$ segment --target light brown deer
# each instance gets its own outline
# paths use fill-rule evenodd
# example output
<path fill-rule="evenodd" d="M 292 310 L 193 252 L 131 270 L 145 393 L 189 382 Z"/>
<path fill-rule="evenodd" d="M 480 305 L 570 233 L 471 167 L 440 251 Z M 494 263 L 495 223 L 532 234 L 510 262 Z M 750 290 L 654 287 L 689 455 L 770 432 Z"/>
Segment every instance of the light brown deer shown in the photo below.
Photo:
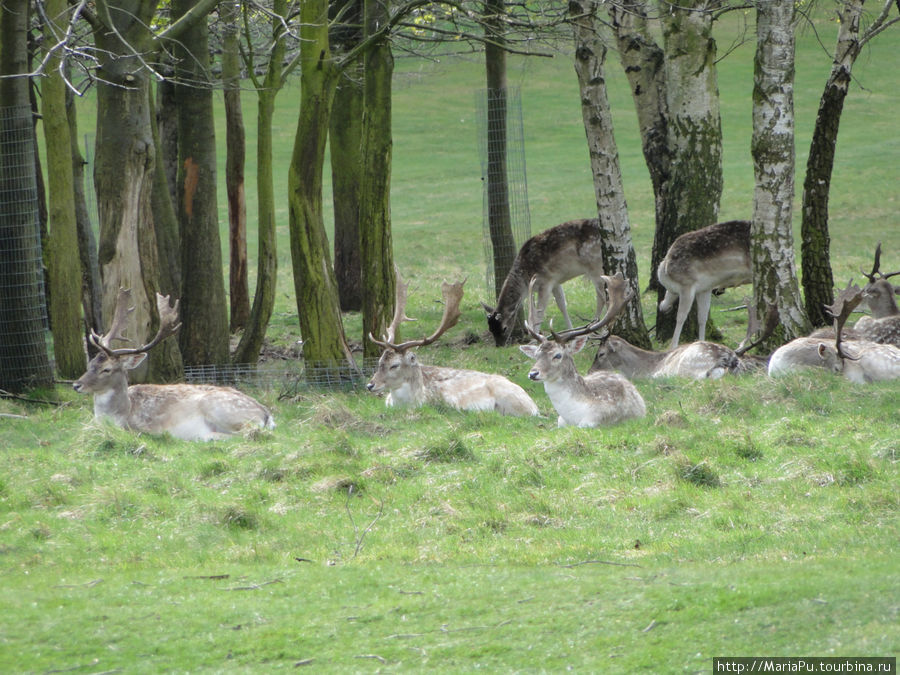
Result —
<path fill-rule="evenodd" d="M 597 295 L 597 317 L 602 311 L 604 302 L 603 267 L 600 226 L 597 219 L 580 219 L 566 222 L 548 229 L 528 239 L 520 249 L 504 282 L 495 307 L 481 303 L 487 313 L 488 326 L 498 347 L 507 344 L 518 313 L 529 291 L 530 281 L 535 278 L 533 289 L 537 294 L 537 303 L 534 311 L 532 328 L 539 332 L 551 295 L 555 299 L 568 329 L 572 328 L 562 284 L 582 274 L 593 282 Z"/>
<path fill-rule="evenodd" d="M 637 389 L 621 374 L 605 371 L 595 372 L 583 377 L 577 371 L 573 358 L 585 345 L 589 335 L 609 324 L 630 300 L 631 292 L 627 292 L 624 278 L 620 274 L 613 277 L 603 277 L 609 296 L 609 307 L 605 316 L 581 328 L 554 333 L 550 339 L 532 328 L 530 321 L 526 322 L 526 328 L 537 341 L 538 345 L 522 345 L 519 350 L 535 360 L 528 377 L 534 382 L 543 382 L 545 390 L 558 414 L 558 426 L 590 427 L 615 424 L 626 419 L 645 416 L 646 410 L 645 403 Z"/>
<path fill-rule="evenodd" d="M 496 411 L 502 414 L 519 416 L 538 415 L 538 407 L 523 389 L 503 376 L 456 368 L 421 365 L 412 348 L 431 344 L 456 323 L 460 317 L 459 306 L 463 293 L 463 282 L 442 285 L 444 310 L 440 326 L 429 337 L 398 343 L 396 337 L 400 324 L 408 319 L 405 314 L 408 286 L 397 273 L 395 314 L 382 341 L 368 335 L 372 341 L 384 348 L 373 376 L 366 386 L 369 391 L 377 394 L 387 391 L 386 406 L 407 405 L 417 407 L 427 403 L 444 403 L 460 410 Z"/>
<path fill-rule="evenodd" d="M 122 334 L 130 308 L 131 290 L 119 289 L 112 324 L 104 337 L 92 332 L 90 340 L 100 350 L 90 362 L 86 372 L 72 385 L 77 392 L 94 394 L 94 415 L 100 419 L 109 419 L 122 428 L 155 434 L 168 433 L 183 440 L 210 440 L 226 438 L 250 427 L 274 428 L 275 424 L 271 413 L 257 401 L 233 388 L 203 385 L 176 384 L 162 385 L 148 384 L 128 385 L 126 372 L 139 366 L 153 347 L 178 331 L 178 301 L 171 307 L 168 296 L 156 295 L 160 324 L 156 337 L 142 347 L 112 349 L 112 340 L 127 340 Z"/>
<path fill-rule="evenodd" d="M 758 338 L 751 342 L 751 337 L 760 329 L 752 303 L 748 302 L 749 318 L 746 338 L 736 350 L 714 342 L 700 341 L 680 345 L 670 350 L 658 352 L 645 350 L 631 344 L 618 336 L 606 336 L 602 338 L 589 372 L 604 370 L 614 370 L 630 378 L 639 377 L 682 377 L 694 379 L 718 379 L 725 375 L 750 371 L 763 366 L 757 359 L 744 357 L 745 353 L 765 340 L 773 331 L 777 322 L 777 312 L 769 311 L 766 324 Z"/>
<path fill-rule="evenodd" d="M 745 284 L 751 282 L 750 241 L 750 221 L 735 220 L 712 225 L 680 235 L 672 244 L 657 270 L 657 278 L 667 291 L 659 307 L 659 312 L 666 312 L 678 301 L 676 324 L 670 346 L 673 350 L 678 345 L 683 326 L 695 299 L 697 304 L 699 340 L 704 341 L 713 290 Z"/>
<path fill-rule="evenodd" d="M 869 282 L 862 290 L 862 298 L 872 312 L 872 316 L 865 316 L 859 319 L 854 326 L 854 330 L 860 334 L 863 338 L 874 342 L 885 343 L 900 347 L 900 310 L 894 296 L 900 293 L 900 287 L 896 287 L 888 281 L 889 278 L 898 275 L 900 271 L 884 274 L 880 272 L 881 242 L 876 247 L 873 270 L 869 273 L 861 272 L 868 278 Z"/>

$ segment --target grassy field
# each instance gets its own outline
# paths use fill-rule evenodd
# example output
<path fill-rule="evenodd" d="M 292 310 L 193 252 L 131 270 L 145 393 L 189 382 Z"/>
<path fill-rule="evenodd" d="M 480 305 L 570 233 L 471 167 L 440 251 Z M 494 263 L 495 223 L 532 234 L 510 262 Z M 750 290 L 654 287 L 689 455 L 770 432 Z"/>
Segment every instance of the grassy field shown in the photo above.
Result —
<path fill-rule="evenodd" d="M 514 348 L 492 348 L 478 301 L 484 299 L 480 176 L 473 111 L 483 72 L 475 60 L 448 59 L 437 62 L 397 61 L 392 215 L 398 264 L 411 280 L 410 312 L 429 333 L 440 317 L 439 281 L 468 275 L 462 321 L 439 344 L 421 351 L 422 360 L 503 373 L 532 392 L 543 416 L 525 420 L 435 408 L 392 410 L 363 391 L 316 391 L 275 384 L 252 391 L 276 413 L 275 431 L 206 445 L 137 435 L 91 421 L 91 401 L 60 385 L 57 406 L 0 400 L 0 670 L 7 672 L 257 672 L 306 666 L 317 671 L 488 671 L 712 672 L 712 657 L 742 655 L 891 656 L 900 653 L 898 552 L 900 383 L 857 386 L 819 371 L 779 380 L 752 375 L 715 382 L 638 381 L 648 417 L 606 429 L 558 429 L 546 394 L 527 381 L 528 360 Z M 894 130 L 899 103 L 900 37 L 885 33 L 861 56 L 842 124 L 830 206 L 835 276 L 843 281 L 869 265 L 876 241 L 885 242 L 884 269 L 900 269 L 897 205 L 900 147 Z M 532 231 L 593 212 L 593 195 L 572 63 L 563 55 L 551 60 L 513 60 L 510 80 L 522 88 Z M 752 45 L 746 44 L 720 62 L 726 181 L 722 219 L 750 216 L 753 168 L 749 156 Z M 609 72 L 617 135 L 638 258 L 646 266 L 652 234 L 652 203 L 625 83 L 611 54 Z M 833 28 L 824 21 L 800 34 L 796 84 L 799 184 L 820 89 L 829 70 Z M 271 341 L 285 346 L 299 337 L 289 269 L 286 210 L 280 215 L 281 276 Z M 279 179 L 284 185 L 299 95 L 293 84 L 279 98 Z M 742 336 L 743 317 L 718 311 L 740 301 L 736 290 L 714 302 L 714 319 L 733 343 Z M 577 281 L 569 293 L 575 313 L 590 311 L 592 290 Z M 359 317 L 347 315 L 347 334 L 358 341 Z M 248 92 L 246 113 L 252 137 L 253 94 Z M 737 27 L 732 19 L 720 42 L 728 45 Z"/>

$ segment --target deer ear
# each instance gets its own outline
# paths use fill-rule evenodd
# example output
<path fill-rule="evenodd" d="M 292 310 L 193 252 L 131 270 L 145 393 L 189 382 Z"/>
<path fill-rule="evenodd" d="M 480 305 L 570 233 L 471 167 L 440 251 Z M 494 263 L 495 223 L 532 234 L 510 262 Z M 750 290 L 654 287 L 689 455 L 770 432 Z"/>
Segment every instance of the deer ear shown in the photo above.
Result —
<path fill-rule="evenodd" d="M 566 349 L 570 354 L 574 354 L 580 352 L 584 348 L 586 344 L 588 339 L 588 335 L 583 335 L 575 338 L 566 344 Z"/>
<path fill-rule="evenodd" d="M 407 353 L 406 358 L 407 363 L 411 365 L 415 365 L 417 364 L 417 360 L 416 353 L 411 351 Z"/>
<path fill-rule="evenodd" d="M 519 347 L 520 351 L 532 359 L 536 359 L 538 356 L 538 347 L 535 345 L 520 345 Z"/>
<path fill-rule="evenodd" d="M 136 368 L 143 363 L 147 356 L 146 352 L 143 353 L 131 354 L 123 356 L 121 360 L 123 367 L 127 370 L 131 370 Z"/>
<path fill-rule="evenodd" d="M 827 348 L 825 344 L 821 343 L 819 343 L 817 347 L 817 352 L 820 358 L 825 359 L 826 357 L 827 352 Z"/>

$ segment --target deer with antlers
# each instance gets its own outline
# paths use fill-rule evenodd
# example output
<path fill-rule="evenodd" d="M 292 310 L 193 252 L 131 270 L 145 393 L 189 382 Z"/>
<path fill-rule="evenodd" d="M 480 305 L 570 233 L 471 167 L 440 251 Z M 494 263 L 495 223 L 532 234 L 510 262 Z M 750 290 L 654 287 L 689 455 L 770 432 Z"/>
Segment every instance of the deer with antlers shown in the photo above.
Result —
<path fill-rule="evenodd" d="M 847 332 L 844 325 L 851 312 L 863 299 L 862 290 L 851 282 L 839 295 L 833 304 L 825 307 L 834 318 L 834 344 L 824 341 L 822 337 L 811 336 L 798 338 L 784 345 L 774 352 L 770 359 L 768 371 L 770 376 L 778 376 L 797 371 L 802 368 L 820 366 L 842 375 L 851 381 L 859 383 L 900 378 L 900 348 L 893 345 L 865 340 L 846 341 Z"/>
<path fill-rule="evenodd" d="M 597 316 L 602 311 L 604 302 L 602 249 L 599 223 L 597 219 L 581 219 L 566 222 L 548 229 L 532 237 L 522 245 L 503 284 L 495 307 L 481 303 L 487 314 L 488 327 L 498 347 L 505 346 L 508 342 L 520 308 L 529 289 L 531 280 L 536 279 L 530 290 L 537 293 L 537 303 L 531 317 L 533 330 L 539 331 L 546 310 L 552 296 L 556 301 L 567 327 L 572 328 L 562 284 L 582 274 L 593 282 L 597 295 Z"/>
<path fill-rule="evenodd" d="M 535 361 L 528 376 L 534 382 L 543 382 L 545 390 L 558 414 L 558 426 L 590 427 L 614 424 L 630 418 L 641 417 L 646 414 L 645 402 L 635 387 L 622 374 L 600 370 L 583 377 L 577 371 L 573 356 L 584 348 L 589 335 L 611 323 L 626 305 L 632 294 L 621 274 L 614 277 L 603 277 L 609 298 L 609 305 L 605 315 L 581 328 L 565 330 L 559 333 L 551 332 L 551 338 L 546 337 L 531 326 L 532 306 L 526 328 L 538 345 L 520 345 L 520 350 Z"/>
<path fill-rule="evenodd" d="M 900 347 L 900 310 L 894 296 L 900 293 L 900 287 L 896 287 L 887 280 L 892 277 L 898 275 L 900 271 L 884 274 L 880 272 L 881 242 L 876 247 L 873 270 L 869 273 L 861 272 L 870 281 L 862 290 L 862 299 L 868 306 L 873 315 L 860 318 L 854 326 L 854 330 L 858 332 L 863 338 L 874 342 L 885 343 Z"/>
<path fill-rule="evenodd" d="M 249 427 L 274 428 L 275 424 L 271 413 L 254 399 L 233 388 L 216 386 L 180 384 L 159 385 L 149 384 L 128 385 L 126 372 L 139 366 L 152 348 L 178 331 L 178 300 L 172 307 L 168 296 L 156 295 L 160 324 L 157 334 L 149 343 L 137 348 L 111 348 L 113 340 L 128 340 L 122 334 L 130 308 L 131 290 L 119 289 L 112 323 L 107 333 L 101 336 L 92 331 L 89 341 L 100 350 L 91 360 L 86 371 L 72 386 L 77 392 L 93 394 L 95 418 L 112 420 L 116 425 L 127 429 L 155 434 L 167 433 L 184 440 L 212 440 L 226 438 Z"/>
<path fill-rule="evenodd" d="M 405 405 L 420 406 L 426 403 L 444 403 L 459 410 L 478 411 L 496 411 L 504 415 L 529 416 L 538 414 L 537 406 L 524 389 L 502 376 L 457 368 L 421 365 L 413 348 L 431 344 L 457 323 L 460 317 L 459 306 L 462 298 L 464 281 L 451 284 L 444 282 L 442 286 L 444 309 L 439 327 L 428 337 L 397 343 L 397 332 L 402 322 L 411 320 L 405 315 L 408 289 L 408 283 L 404 283 L 397 272 L 395 313 L 382 341 L 369 334 L 369 338 L 384 349 L 373 376 L 366 386 L 369 391 L 377 394 L 387 391 L 386 406 Z"/>
<path fill-rule="evenodd" d="M 714 224 L 682 235 L 675 239 L 657 269 L 657 277 L 661 285 L 666 288 L 666 293 L 659 307 L 659 312 L 667 312 L 677 301 L 678 305 L 675 327 L 670 346 L 671 350 L 678 346 L 683 326 L 695 299 L 697 304 L 699 340 L 704 341 L 713 290 L 745 284 L 751 282 L 750 239 L 751 222 L 738 220 Z"/>
<path fill-rule="evenodd" d="M 725 375 L 746 372 L 763 366 L 755 357 L 745 357 L 746 352 L 762 343 L 774 331 L 778 317 L 774 307 L 768 312 L 766 323 L 757 339 L 752 341 L 752 336 L 760 330 L 753 304 L 748 299 L 747 304 L 749 316 L 747 335 L 738 348 L 734 349 L 717 343 L 702 341 L 679 345 L 675 348 L 660 352 L 648 351 L 633 345 L 620 337 L 607 334 L 600 339 L 600 345 L 588 373 L 603 370 L 614 370 L 628 377 L 649 377 L 658 378 L 675 376 L 696 379 L 718 379 Z"/>

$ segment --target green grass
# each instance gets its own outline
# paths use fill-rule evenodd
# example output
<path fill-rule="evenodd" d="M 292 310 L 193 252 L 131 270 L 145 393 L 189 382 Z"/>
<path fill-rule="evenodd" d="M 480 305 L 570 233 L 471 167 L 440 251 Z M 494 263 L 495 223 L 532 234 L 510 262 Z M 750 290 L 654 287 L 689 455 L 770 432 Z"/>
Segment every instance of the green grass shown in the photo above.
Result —
<path fill-rule="evenodd" d="M 276 430 L 226 442 L 194 443 L 137 435 L 93 422 L 91 400 L 60 386 L 55 407 L 0 399 L 0 670 L 7 672 L 256 672 L 304 666 L 323 671 L 495 671 L 710 672 L 714 655 L 896 655 L 900 650 L 897 590 L 900 424 L 897 382 L 860 387 L 819 371 L 779 380 L 750 375 L 716 382 L 638 381 L 649 415 L 609 429 L 559 429 L 543 389 L 527 381 L 528 360 L 514 348 L 493 349 L 482 317 L 481 188 L 471 101 L 484 80 L 478 63 L 450 59 L 432 63 L 397 62 L 392 215 L 398 264 L 412 282 L 409 311 L 426 333 L 439 321 L 438 288 L 442 278 L 470 276 L 460 325 L 420 355 L 428 363 L 461 365 L 506 375 L 533 393 L 542 417 L 515 419 L 437 408 L 391 409 L 366 392 L 289 391 L 279 385 L 252 391 L 276 413 Z M 899 150 L 893 129 L 900 100 L 898 37 L 889 30 L 863 54 L 842 123 L 831 203 L 832 251 L 838 280 L 868 269 L 876 241 L 884 240 L 885 268 L 896 269 L 900 238 L 896 220 Z M 533 230 L 593 212 L 593 196 L 572 64 L 564 55 L 552 60 L 513 60 L 509 79 L 522 87 Z M 744 45 L 720 63 L 726 180 L 722 218 L 748 217 L 753 192 L 749 140 L 752 45 Z M 652 204 L 624 79 L 612 54 L 608 69 L 619 147 L 639 263 L 646 266 L 652 235 Z M 798 184 L 817 102 L 830 63 L 808 30 L 799 37 L 797 84 Z M 270 340 L 283 346 L 299 338 L 287 252 L 287 213 L 282 199 L 280 286 Z M 300 91 L 293 84 L 279 97 L 279 195 L 283 189 Z M 714 301 L 714 317 L 732 343 L 743 334 L 744 317 L 717 312 L 741 299 L 736 290 Z M 578 281 L 569 293 L 574 313 L 590 311 L 592 290 Z M 346 320 L 348 335 L 358 341 L 359 317 Z M 832 31 L 823 21 L 817 26 L 829 50 Z M 253 94 L 248 94 L 246 113 L 252 137 Z"/>

